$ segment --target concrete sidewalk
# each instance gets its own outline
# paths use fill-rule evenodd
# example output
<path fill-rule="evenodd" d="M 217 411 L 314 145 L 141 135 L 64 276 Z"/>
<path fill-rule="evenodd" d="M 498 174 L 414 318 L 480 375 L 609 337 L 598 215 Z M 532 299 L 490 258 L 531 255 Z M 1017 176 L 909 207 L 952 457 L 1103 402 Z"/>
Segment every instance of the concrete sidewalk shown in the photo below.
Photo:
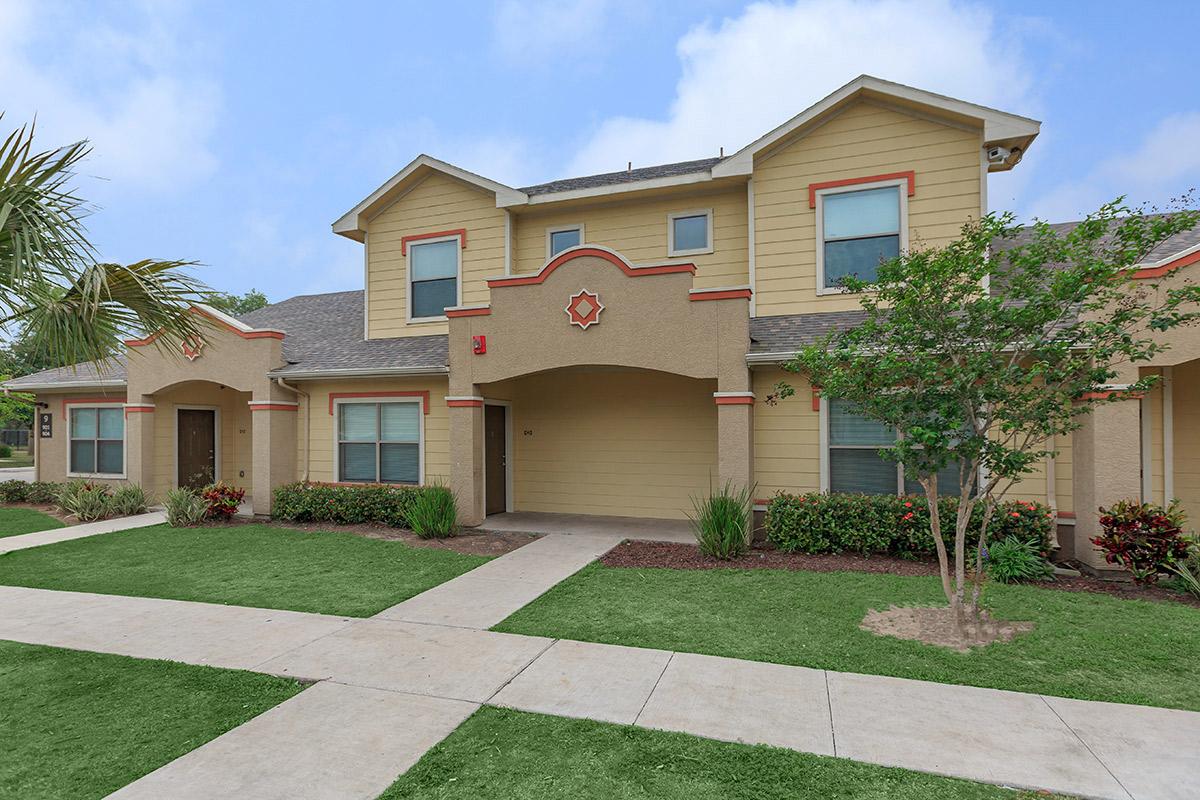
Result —
<path fill-rule="evenodd" d="M 221 605 L 0 586 L 0 639 L 251 670 L 321 682 L 306 692 L 124 788 L 118 798 L 239 796 L 249 798 L 332 797 L 370 800 L 481 704 L 681 732 L 722 740 L 757 743 L 993 783 L 1115 800 L 1191 800 L 1200 781 L 1200 713 L 1085 701 L 671 652 L 498 633 L 479 629 L 512 612 L 616 543 L 613 537 L 551 535 L 367 620 Z"/>
<path fill-rule="evenodd" d="M 0 538 L 0 554 L 50 544 L 107 533 L 161 524 L 166 522 L 166 514 L 161 511 L 152 511 L 145 514 L 110 519 L 19 535 Z"/>

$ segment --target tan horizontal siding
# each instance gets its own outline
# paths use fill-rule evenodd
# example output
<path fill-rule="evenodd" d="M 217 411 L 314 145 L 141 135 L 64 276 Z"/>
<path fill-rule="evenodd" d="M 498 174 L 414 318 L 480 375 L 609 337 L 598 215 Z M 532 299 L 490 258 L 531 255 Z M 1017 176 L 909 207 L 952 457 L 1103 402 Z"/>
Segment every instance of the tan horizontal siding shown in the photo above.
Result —
<path fill-rule="evenodd" d="M 808 208 L 808 184 L 913 170 L 916 174 L 916 194 L 908 198 L 910 243 L 944 244 L 956 237 L 963 223 L 980 215 L 981 134 L 867 103 L 861 103 L 846 110 L 816 130 L 763 156 L 755 165 L 755 219 L 756 313 L 763 316 L 858 309 L 856 297 L 816 294 L 816 254 L 818 243 L 814 209 Z"/>
<path fill-rule="evenodd" d="M 547 228 L 583 223 L 585 243 L 601 245 L 617 251 L 635 264 L 656 263 L 674 261 L 695 263 L 697 270 L 694 284 L 698 289 L 748 284 L 747 200 L 745 187 L 739 187 L 722 192 L 643 200 L 632 199 L 625 202 L 572 210 L 559 210 L 515 215 L 513 226 L 513 270 L 519 273 L 536 272 L 546 263 Z M 667 216 L 671 212 L 713 209 L 713 253 L 668 259 Z"/>
<path fill-rule="evenodd" d="M 424 180 L 397 201 L 369 221 L 367 231 L 368 274 L 367 279 L 369 337 L 376 338 L 446 333 L 447 325 L 443 322 L 407 324 L 407 257 L 401 251 L 403 236 L 458 229 L 467 230 L 467 242 L 462 254 L 462 303 L 467 304 L 485 303 L 489 297 L 485 279 L 504 273 L 504 212 L 496 208 L 494 196 L 441 174 L 434 174 Z"/>
<path fill-rule="evenodd" d="M 753 375 L 753 390 L 758 400 L 754 407 L 754 479 L 756 483 L 755 498 L 767 499 L 779 492 L 797 493 L 819 491 L 820 486 L 819 463 L 819 413 L 812 410 L 811 387 L 804 378 L 778 369 L 755 369 Z M 762 401 L 774 392 L 776 384 L 785 381 L 795 388 L 795 396 L 770 405 Z"/>

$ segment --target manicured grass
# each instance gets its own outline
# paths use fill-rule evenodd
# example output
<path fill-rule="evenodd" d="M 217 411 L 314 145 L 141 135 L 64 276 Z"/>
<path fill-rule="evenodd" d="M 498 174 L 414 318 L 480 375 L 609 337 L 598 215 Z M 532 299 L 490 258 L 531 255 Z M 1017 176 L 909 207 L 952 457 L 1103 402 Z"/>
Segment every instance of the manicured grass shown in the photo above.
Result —
<path fill-rule="evenodd" d="M 33 509 L 13 507 L 0 507 L 0 537 L 4 537 L 63 527 L 63 523 L 51 516 Z"/>
<path fill-rule="evenodd" d="M 0 469 L 9 468 L 20 468 L 33 466 L 34 462 L 33 456 L 27 452 L 23 451 L 14 451 L 13 457 L 7 458 L 0 458 Z M 2 480 L 3 476 L 0 476 L 0 480 Z"/>
<path fill-rule="evenodd" d="M 25 799 L 100 798 L 297 694 L 303 687 L 295 681 L 253 673 L 68 650 L 0 641 L 0 741 L 5 743 L 0 765 L 0 796 Z"/>
<path fill-rule="evenodd" d="M 0 584 L 75 591 L 199 601 L 352 616 L 368 616 L 483 564 L 487 558 L 334 532 L 305 532 L 262 525 L 175 529 L 162 525 L 113 533 L 0 555 Z"/>
<path fill-rule="evenodd" d="M 1033 795 L 975 783 L 767 747 L 721 742 L 680 734 L 484 707 L 419 761 L 377 800 L 425 798 L 485 800 L 594 800 L 653 798 L 660 800 L 899 800 L 1020 800 Z"/>
<path fill-rule="evenodd" d="M 1079 698 L 1200 710 L 1200 609 L 1172 603 L 1156 603 L 1022 586 L 989 585 L 985 597 L 998 618 L 1036 622 L 1036 629 L 1013 640 L 964 654 L 915 642 L 880 636 L 858 629 L 866 610 L 899 605 L 945 605 L 938 579 L 855 573 L 825 573 L 764 570 L 684 570 L 612 568 L 594 563 L 495 627 L 501 631 L 693 652 L 850 672 L 886 675 Z"/>

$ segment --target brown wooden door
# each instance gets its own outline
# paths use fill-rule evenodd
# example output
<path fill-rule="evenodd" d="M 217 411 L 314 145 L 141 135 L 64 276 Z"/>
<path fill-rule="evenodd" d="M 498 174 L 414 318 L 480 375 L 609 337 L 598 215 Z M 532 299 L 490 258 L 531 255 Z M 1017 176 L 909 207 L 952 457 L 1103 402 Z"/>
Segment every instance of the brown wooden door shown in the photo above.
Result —
<path fill-rule="evenodd" d="M 485 514 L 504 513 L 507 509 L 507 465 L 506 461 L 507 417 L 507 407 L 498 405 L 486 405 L 484 409 L 485 423 L 485 443 L 486 487 Z"/>
<path fill-rule="evenodd" d="M 216 473 L 216 411 L 209 409 L 177 409 L 177 482 L 180 487 L 199 488 L 213 481 Z"/>

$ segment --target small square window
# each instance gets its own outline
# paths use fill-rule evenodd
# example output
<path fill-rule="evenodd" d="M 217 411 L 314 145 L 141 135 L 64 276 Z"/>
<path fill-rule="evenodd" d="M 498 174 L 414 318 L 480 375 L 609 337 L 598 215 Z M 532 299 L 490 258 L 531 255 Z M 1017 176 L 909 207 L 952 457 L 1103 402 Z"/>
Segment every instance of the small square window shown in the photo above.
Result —
<path fill-rule="evenodd" d="M 570 248 L 578 246 L 583 243 L 583 225 L 574 225 L 547 229 L 547 260 Z"/>
<path fill-rule="evenodd" d="M 668 222 L 668 256 L 676 256 L 709 253 L 713 252 L 711 225 L 711 209 L 702 211 L 680 212 L 669 215 Z"/>

